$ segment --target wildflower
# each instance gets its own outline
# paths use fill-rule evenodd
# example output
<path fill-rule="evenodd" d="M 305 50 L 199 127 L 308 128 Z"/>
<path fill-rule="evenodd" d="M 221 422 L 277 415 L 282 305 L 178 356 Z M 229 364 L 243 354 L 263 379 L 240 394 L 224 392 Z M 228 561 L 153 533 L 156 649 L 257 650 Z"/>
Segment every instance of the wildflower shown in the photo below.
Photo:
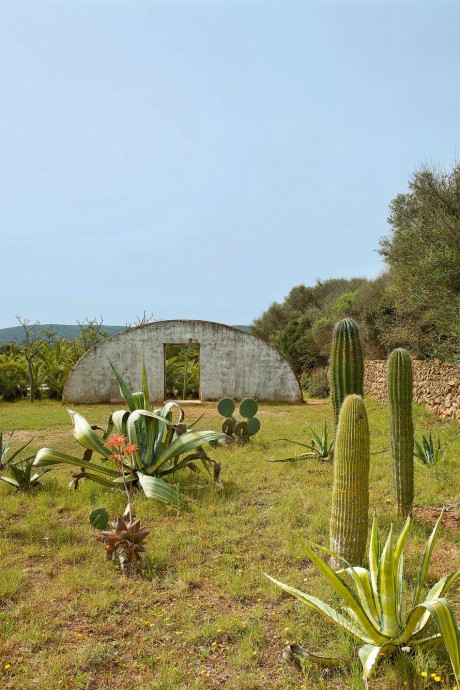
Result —
<path fill-rule="evenodd" d="M 139 450 L 138 445 L 135 443 L 131 443 L 133 444 L 128 444 L 124 446 L 123 452 L 126 454 L 131 454 Z"/>
<path fill-rule="evenodd" d="M 422 671 L 424 672 L 421 672 L 421 676 L 425 678 L 428 675 L 426 671 Z"/>
<path fill-rule="evenodd" d="M 106 441 L 104 445 L 109 448 L 120 448 L 127 441 L 127 437 L 124 435 L 114 435 Z"/>
<path fill-rule="evenodd" d="M 9 664 L 5 664 L 4 668 L 6 671 L 9 667 L 10 669 L 11 664 L 7 663 Z"/>
<path fill-rule="evenodd" d="M 434 679 L 436 682 L 440 682 L 441 681 L 441 677 L 439 675 L 435 675 Z"/>

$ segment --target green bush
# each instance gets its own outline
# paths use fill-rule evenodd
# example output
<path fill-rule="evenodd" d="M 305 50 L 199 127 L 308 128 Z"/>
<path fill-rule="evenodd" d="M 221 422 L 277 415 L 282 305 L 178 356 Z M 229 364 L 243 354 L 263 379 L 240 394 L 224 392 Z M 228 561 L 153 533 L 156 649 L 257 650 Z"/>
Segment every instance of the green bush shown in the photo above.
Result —
<path fill-rule="evenodd" d="M 301 386 L 303 391 L 311 398 L 327 398 L 330 394 L 330 385 L 326 371 L 323 370 L 319 370 L 310 374 L 303 374 L 301 378 Z"/>

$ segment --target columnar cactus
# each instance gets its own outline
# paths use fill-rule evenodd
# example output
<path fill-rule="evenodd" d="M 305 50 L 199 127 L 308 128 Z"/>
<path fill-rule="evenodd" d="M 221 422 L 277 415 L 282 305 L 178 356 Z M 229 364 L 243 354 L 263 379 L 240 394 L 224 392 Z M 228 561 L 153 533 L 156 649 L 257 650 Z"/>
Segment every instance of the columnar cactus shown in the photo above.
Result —
<path fill-rule="evenodd" d="M 368 526 L 370 446 L 368 422 L 366 410 L 362 397 L 357 395 L 348 395 L 344 401 L 341 409 L 336 437 L 331 521 L 330 526 L 330 547 L 333 552 L 355 565 L 361 565 L 364 555 L 366 545 Z M 341 562 L 334 562 L 333 567 L 342 567 Z"/>
<path fill-rule="evenodd" d="M 337 430 L 340 410 L 342 404 L 347 395 L 354 394 L 362 396 L 363 392 L 364 365 L 362 349 L 358 328 L 355 322 L 351 319 L 344 319 L 336 324 L 334 331 L 331 351 L 330 366 L 331 395 L 334 417 L 334 429 Z"/>
<path fill-rule="evenodd" d="M 413 380 L 411 359 L 409 353 L 401 347 L 391 353 L 388 359 L 387 378 L 387 390 L 390 416 L 390 437 L 393 471 L 393 479 L 397 508 L 400 515 L 404 518 L 411 512 L 414 494 L 414 464 L 413 455 L 414 439 L 412 415 L 412 384 Z"/>

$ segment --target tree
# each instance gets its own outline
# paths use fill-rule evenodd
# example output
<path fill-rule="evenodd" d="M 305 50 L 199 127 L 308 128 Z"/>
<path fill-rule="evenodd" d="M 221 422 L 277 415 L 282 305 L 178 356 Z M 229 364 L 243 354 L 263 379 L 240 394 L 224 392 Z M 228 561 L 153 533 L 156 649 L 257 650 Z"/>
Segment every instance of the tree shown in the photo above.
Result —
<path fill-rule="evenodd" d="M 396 307 L 400 314 L 399 327 L 404 326 L 401 334 L 406 342 L 399 342 L 422 356 L 435 355 L 452 359 L 459 358 L 460 314 L 460 164 L 456 164 L 450 172 L 446 173 L 424 168 L 414 173 L 409 183 L 409 194 L 400 194 L 391 202 L 389 221 L 393 232 L 380 240 L 380 252 L 389 266 L 392 294 Z"/>
<path fill-rule="evenodd" d="M 44 345 L 51 342 L 54 338 L 55 332 L 46 330 L 40 327 L 40 322 L 38 321 L 31 325 L 29 320 L 18 315 L 17 318 L 24 331 L 24 337 L 22 341 L 17 341 L 21 343 L 21 351 L 27 363 L 29 382 L 29 402 L 34 402 L 38 389 L 38 384 L 37 386 L 39 367 L 40 353 Z"/>

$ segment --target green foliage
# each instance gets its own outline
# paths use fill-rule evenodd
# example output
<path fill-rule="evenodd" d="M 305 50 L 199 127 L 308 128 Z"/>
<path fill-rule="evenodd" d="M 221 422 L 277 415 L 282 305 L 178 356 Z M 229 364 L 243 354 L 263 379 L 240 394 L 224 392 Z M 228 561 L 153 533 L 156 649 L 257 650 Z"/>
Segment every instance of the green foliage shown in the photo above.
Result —
<path fill-rule="evenodd" d="M 27 367 L 23 357 L 13 354 L 8 354 L 4 355 L 0 355 L 0 394 L 4 401 L 12 401 L 19 397 L 22 397 L 26 392 L 28 381 Z"/>
<path fill-rule="evenodd" d="M 444 596 L 447 591 L 460 576 L 460 569 L 442 578 L 431 587 L 424 600 L 423 590 L 435 538 L 441 519 L 441 515 L 425 547 L 409 610 L 405 607 L 403 551 L 410 524 L 409 517 L 395 545 L 391 528 L 384 548 L 375 516 L 369 547 L 369 570 L 352 565 L 338 554 L 310 542 L 304 542 L 305 552 L 343 602 L 343 612 L 339 612 L 320 599 L 281 582 L 267 575 L 275 584 L 298 599 L 308 608 L 323 615 L 331 623 L 360 642 L 359 655 L 363 671 L 363 679 L 367 688 L 369 678 L 381 657 L 405 651 L 409 647 L 424 647 L 443 642 L 450 658 L 457 683 L 460 683 L 460 634 L 450 605 Z M 341 660 L 314 656 L 301 648 L 299 656 L 302 664 L 305 660 L 323 665 L 337 665 Z M 318 550 L 338 560 L 346 566 L 335 573 L 319 555 Z M 438 634 L 426 634 L 431 617 L 438 629 Z M 291 646 L 290 653 L 294 654 L 299 651 Z"/>
<path fill-rule="evenodd" d="M 428 440 L 423 433 L 422 436 L 421 443 L 414 438 L 414 458 L 421 464 L 427 466 L 432 466 L 444 462 L 445 458 L 445 452 L 441 447 L 441 442 L 438 437 L 436 444 L 433 442 L 431 431 L 428 438 Z"/>
<path fill-rule="evenodd" d="M 399 322 L 401 337 L 398 342 L 420 356 L 437 356 L 454 360 L 460 355 L 460 164 L 458 163 L 447 173 L 424 168 L 414 173 L 409 183 L 409 194 L 400 194 L 391 202 L 389 222 L 392 228 L 391 235 L 382 239 L 380 252 L 390 268 L 391 287 L 393 300 L 400 315 Z"/>
<path fill-rule="evenodd" d="M 214 481 L 219 485 L 220 465 L 206 455 L 202 446 L 210 441 L 222 439 L 224 435 L 220 432 L 188 430 L 184 422 L 184 411 L 174 402 L 167 403 L 163 408 L 154 410 L 150 400 L 144 364 L 142 374 L 143 388 L 142 392 L 131 393 L 121 377 L 112 365 L 114 373 L 120 385 L 120 390 L 129 410 L 118 410 L 111 415 L 107 429 L 102 439 L 81 414 L 68 410 L 74 424 L 74 437 L 85 450 L 82 459 L 48 448 L 39 449 L 34 462 L 35 466 L 51 466 L 62 463 L 81 468 L 75 476 L 72 484 L 76 489 L 80 480 L 89 479 L 105 486 L 123 490 L 125 481 L 139 484 L 148 497 L 179 507 L 182 501 L 178 490 L 163 479 L 187 467 L 194 467 L 195 461 L 201 461 L 207 471 L 214 467 Z M 119 471 L 91 461 L 94 452 L 103 462 L 112 458 L 112 453 L 104 443 L 113 430 L 125 437 L 129 444 L 136 444 L 138 449 L 129 456 L 118 458 Z M 173 411 L 178 413 L 178 420 L 173 424 Z"/>
<path fill-rule="evenodd" d="M 330 396 L 330 385 L 326 370 L 319 370 L 311 373 L 304 373 L 301 378 L 301 387 L 310 398 L 319 399 L 324 399 Z"/>
<path fill-rule="evenodd" d="M 346 397 L 351 394 L 363 395 L 364 363 L 361 342 L 357 325 L 352 319 L 343 319 L 337 323 L 334 329 L 331 351 L 330 364 L 331 397 L 334 414 L 334 428 L 337 428 L 341 406 Z"/>
<path fill-rule="evenodd" d="M 334 474 L 330 531 L 331 550 L 355 565 L 361 565 L 364 555 L 367 540 L 369 496 L 370 443 L 367 413 L 362 397 L 356 395 L 350 395 L 345 398 L 341 409 L 335 442 L 334 461 Z"/>
<path fill-rule="evenodd" d="M 412 415 L 412 365 L 409 353 L 401 347 L 391 353 L 388 359 L 387 376 L 387 390 L 389 407 L 390 439 L 393 470 L 393 481 L 398 512 L 404 518 L 411 512 L 414 494 L 414 439 Z"/>
<path fill-rule="evenodd" d="M 298 456 L 276 460 L 270 460 L 267 462 L 289 462 L 307 459 L 316 458 L 322 461 L 326 461 L 332 456 L 334 445 L 334 441 L 329 439 L 329 429 L 326 420 L 323 427 L 322 435 L 320 436 L 314 431 L 312 427 L 307 424 L 307 426 L 312 436 L 310 443 L 306 444 L 288 439 L 277 439 L 277 440 L 295 444 L 308 449 L 309 453 L 304 453 Z"/>
<path fill-rule="evenodd" d="M 8 458 L 14 431 L 9 435 L 5 443 L 3 441 L 3 434 L 0 430 L 0 470 L 8 470 L 10 476 L 0 476 L 1 480 L 21 491 L 27 490 L 40 484 L 39 478 L 49 470 L 45 470 L 32 475 L 32 460 L 34 456 L 30 456 L 26 458 L 19 458 L 20 453 L 32 442 L 32 439 L 18 449 Z"/>
<path fill-rule="evenodd" d="M 174 344 L 165 346 L 165 379 L 166 397 L 172 399 L 199 399 L 199 346 L 193 342 L 189 344 Z"/>

